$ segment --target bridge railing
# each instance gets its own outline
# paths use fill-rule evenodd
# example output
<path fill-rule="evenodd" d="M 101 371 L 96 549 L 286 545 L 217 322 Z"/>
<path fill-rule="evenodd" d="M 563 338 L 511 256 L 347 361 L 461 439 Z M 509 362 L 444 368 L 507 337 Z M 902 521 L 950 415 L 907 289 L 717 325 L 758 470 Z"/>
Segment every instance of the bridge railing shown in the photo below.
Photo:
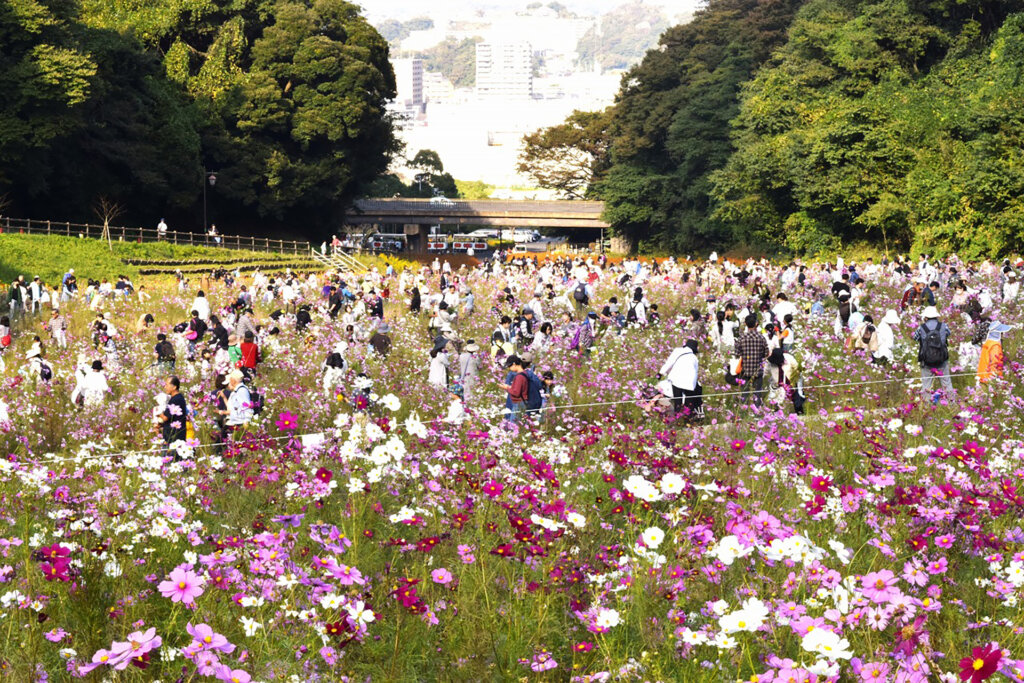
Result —
<path fill-rule="evenodd" d="M 263 238 L 228 234 L 212 236 L 203 233 L 181 232 L 169 230 L 162 234 L 155 229 L 109 226 L 110 240 L 122 242 L 166 242 L 171 244 L 187 246 L 203 246 L 228 249 L 291 254 L 307 254 L 313 247 L 309 242 Z M 15 234 L 57 235 L 87 239 L 100 239 L 103 235 L 103 225 L 4 217 L 0 221 L 0 234 Z"/>
<path fill-rule="evenodd" d="M 530 212 L 563 214 L 567 213 L 584 214 L 598 216 L 603 213 L 605 203 L 596 201 L 554 200 L 495 200 L 431 199 L 371 199 L 357 200 L 354 205 L 357 211 L 369 213 L 398 211 L 421 212 L 425 210 L 433 212 L 456 212 L 479 213 L 506 212 L 515 213 Z"/>

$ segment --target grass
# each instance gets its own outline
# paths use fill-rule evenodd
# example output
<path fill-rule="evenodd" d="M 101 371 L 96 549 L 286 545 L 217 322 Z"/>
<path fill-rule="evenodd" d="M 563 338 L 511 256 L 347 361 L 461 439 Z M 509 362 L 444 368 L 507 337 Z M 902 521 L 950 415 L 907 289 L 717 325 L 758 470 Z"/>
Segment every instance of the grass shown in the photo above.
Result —
<path fill-rule="evenodd" d="M 124 263 L 122 259 L 187 261 L 193 259 L 213 259 L 226 265 L 250 262 L 270 263 L 277 261 L 292 263 L 305 260 L 303 255 L 236 250 L 210 247 L 192 247 L 160 243 L 112 242 L 112 249 L 99 240 L 72 237 L 12 234 L 1 234 L 0 239 L 0 281 L 8 283 L 20 274 L 29 279 L 38 275 L 46 284 L 58 284 L 69 265 L 78 268 L 89 277 L 115 279 L 120 273 L 136 279 L 140 274 L 140 266 Z"/>

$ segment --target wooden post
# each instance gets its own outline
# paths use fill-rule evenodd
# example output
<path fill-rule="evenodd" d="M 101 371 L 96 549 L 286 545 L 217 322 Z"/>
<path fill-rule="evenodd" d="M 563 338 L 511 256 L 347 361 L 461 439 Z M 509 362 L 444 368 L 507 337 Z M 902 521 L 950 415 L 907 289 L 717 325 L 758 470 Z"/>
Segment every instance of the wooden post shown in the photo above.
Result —
<path fill-rule="evenodd" d="M 49 220 L 47 220 L 47 235 L 50 235 L 51 233 L 51 221 Z"/>
<path fill-rule="evenodd" d="M 71 226 L 70 221 L 66 222 L 66 236 L 70 237 Z"/>

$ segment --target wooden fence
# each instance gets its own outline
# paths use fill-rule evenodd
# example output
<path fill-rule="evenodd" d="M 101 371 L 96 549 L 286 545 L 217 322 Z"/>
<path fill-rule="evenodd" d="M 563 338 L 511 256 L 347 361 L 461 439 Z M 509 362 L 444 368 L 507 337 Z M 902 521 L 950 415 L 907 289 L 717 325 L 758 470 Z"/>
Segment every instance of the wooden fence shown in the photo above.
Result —
<path fill-rule="evenodd" d="M 291 254 L 308 254 L 312 247 L 310 242 L 261 238 L 252 236 L 230 235 L 210 236 L 202 233 L 167 231 L 162 234 L 155 229 L 121 227 L 109 226 L 111 240 L 123 242 L 165 242 L 176 245 L 197 246 Z M 57 235 L 87 239 L 101 239 L 103 231 L 103 225 L 3 217 L 0 221 L 0 234 L 15 234 Z"/>

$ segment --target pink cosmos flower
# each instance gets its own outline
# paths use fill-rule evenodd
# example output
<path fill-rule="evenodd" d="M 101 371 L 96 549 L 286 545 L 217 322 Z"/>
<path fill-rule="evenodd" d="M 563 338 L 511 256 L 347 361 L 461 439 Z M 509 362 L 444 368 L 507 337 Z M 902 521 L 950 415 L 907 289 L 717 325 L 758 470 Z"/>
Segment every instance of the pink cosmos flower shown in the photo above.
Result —
<path fill-rule="evenodd" d="M 862 664 L 860 671 L 860 676 L 862 683 L 885 683 L 888 679 L 888 675 L 890 668 L 888 664 L 877 662 Z"/>
<path fill-rule="evenodd" d="M 884 569 L 880 571 L 869 573 L 863 576 L 861 583 L 864 596 L 875 603 L 883 603 L 889 601 L 899 594 L 899 590 L 896 587 L 897 579 L 892 571 Z"/>
<path fill-rule="evenodd" d="M 167 580 L 160 583 L 158 589 L 164 597 L 168 597 L 174 602 L 181 602 L 187 605 L 193 605 L 196 597 L 203 593 L 203 578 L 192 571 L 178 567 L 171 572 Z"/>
<path fill-rule="evenodd" d="M 200 624 L 194 627 L 190 622 L 186 627 L 187 632 L 193 637 L 194 641 L 188 648 L 194 651 L 214 650 L 226 653 L 230 653 L 235 650 L 235 645 L 229 642 L 225 636 L 214 632 L 212 628 L 206 624 Z"/>
<path fill-rule="evenodd" d="M 227 665 L 221 665 L 216 674 L 218 680 L 233 683 L 249 683 L 252 677 L 245 671 L 238 669 L 232 669 Z"/>
<path fill-rule="evenodd" d="M 453 580 L 453 576 L 446 568 L 441 568 L 431 571 L 431 577 L 434 582 L 438 584 L 445 585 L 449 584 Z"/>
<path fill-rule="evenodd" d="M 144 632 L 139 631 L 129 634 L 125 642 L 113 642 L 111 649 L 111 657 L 107 663 L 117 670 L 123 670 L 136 658 L 142 657 L 162 644 L 162 638 L 156 635 L 156 629 L 151 627 Z"/>

